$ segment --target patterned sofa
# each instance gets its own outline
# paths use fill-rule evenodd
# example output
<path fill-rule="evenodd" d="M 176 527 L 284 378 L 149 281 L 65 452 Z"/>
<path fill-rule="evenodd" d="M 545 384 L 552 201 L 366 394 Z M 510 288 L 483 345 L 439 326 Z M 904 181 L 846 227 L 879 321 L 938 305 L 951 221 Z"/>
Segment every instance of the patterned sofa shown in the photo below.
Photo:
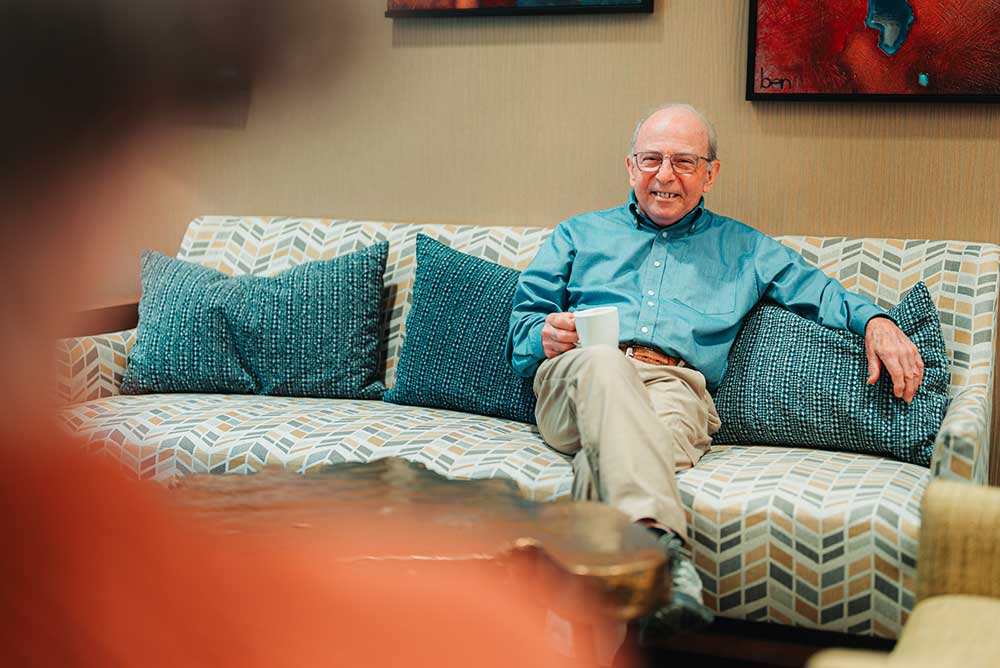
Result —
<path fill-rule="evenodd" d="M 986 483 L 1000 246 L 964 242 L 790 237 L 780 239 L 852 290 L 865 294 L 884 307 L 893 306 L 918 279 L 926 282 L 939 308 L 952 365 L 951 400 L 930 469 L 862 454 L 768 446 L 716 446 L 696 467 L 680 476 L 680 489 L 690 522 L 696 564 L 705 583 L 707 604 L 724 617 L 895 638 L 913 607 L 921 496 L 932 477 Z M 534 499 L 551 500 L 570 494 L 572 472 L 569 460 L 546 446 L 533 425 L 450 411 L 367 401 L 200 394 L 121 396 L 118 390 L 135 330 L 60 341 L 61 392 L 67 404 L 61 418 L 95 452 L 106 453 L 140 478 L 164 479 L 193 472 L 250 473 L 267 461 L 304 471 L 327 464 L 396 456 L 423 463 L 438 473 L 461 478 L 508 477 Z M 415 235 L 420 231 L 464 252 L 523 269 L 550 232 L 549 228 L 495 228 L 276 218 L 195 218 L 185 234 L 178 257 L 231 273 L 275 274 L 297 263 L 336 256 L 387 238 L 391 244 L 387 267 L 386 383 L 393 385 L 413 286 Z"/>

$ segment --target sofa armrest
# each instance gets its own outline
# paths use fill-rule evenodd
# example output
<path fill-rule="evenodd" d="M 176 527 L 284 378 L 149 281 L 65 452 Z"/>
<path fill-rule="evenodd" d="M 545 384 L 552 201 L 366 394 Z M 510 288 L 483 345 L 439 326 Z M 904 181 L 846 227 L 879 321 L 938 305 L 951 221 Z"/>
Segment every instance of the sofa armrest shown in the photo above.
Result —
<path fill-rule="evenodd" d="M 136 339 L 136 329 L 131 329 L 112 333 L 61 339 L 56 342 L 57 362 L 57 390 L 59 399 L 66 403 L 76 403 L 118 394 L 130 350 Z"/>
<path fill-rule="evenodd" d="M 931 466 L 932 476 L 939 479 L 966 480 L 985 485 L 988 480 L 989 452 L 989 436 L 991 412 L 991 398 L 989 388 L 984 385 L 974 385 L 962 391 L 951 401 L 936 439 Z"/>
<path fill-rule="evenodd" d="M 922 503 L 918 559 L 917 596 L 918 601 L 940 594 L 967 594 L 1000 598 L 1000 489 L 947 481 L 931 481 Z"/>

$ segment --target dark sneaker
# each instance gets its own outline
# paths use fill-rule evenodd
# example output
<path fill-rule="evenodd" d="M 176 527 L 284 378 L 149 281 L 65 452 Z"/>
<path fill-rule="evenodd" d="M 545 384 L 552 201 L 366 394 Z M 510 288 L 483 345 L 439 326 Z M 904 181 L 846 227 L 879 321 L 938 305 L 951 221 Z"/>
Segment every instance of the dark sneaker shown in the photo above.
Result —
<path fill-rule="evenodd" d="M 689 631 L 701 629 L 712 623 L 715 615 L 703 604 L 702 591 L 702 582 L 682 542 L 675 534 L 668 532 L 658 539 L 670 559 L 670 570 L 672 582 L 670 602 L 640 620 L 639 625 L 639 640 L 644 644 L 663 639 L 681 631 Z"/>

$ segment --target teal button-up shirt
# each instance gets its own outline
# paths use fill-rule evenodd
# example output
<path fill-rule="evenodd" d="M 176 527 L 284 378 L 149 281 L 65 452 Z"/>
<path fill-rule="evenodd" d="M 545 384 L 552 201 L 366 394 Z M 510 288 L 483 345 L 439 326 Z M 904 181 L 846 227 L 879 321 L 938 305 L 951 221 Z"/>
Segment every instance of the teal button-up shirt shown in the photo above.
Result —
<path fill-rule="evenodd" d="M 846 329 L 863 336 L 869 319 L 885 313 L 865 297 L 851 293 L 786 246 L 746 225 L 704 209 L 704 201 L 680 221 L 663 229 L 654 224 L 640 211 L 633 193 L 625 206 L 582 214 L 559 224 L 519 280 L 509 325 L 508 354 L 516 373 L 531 378 L 545 357 L 542 345 L 542 330 L 547 314 L 609 305 L 618 307 L 621 340 L 653 345 L 702 372 L 713 391 L 719 385 L 726 369 L 728 352 L 746 315 L 760 299 L 769 299 L 808 319 L 831 328 Z"/>

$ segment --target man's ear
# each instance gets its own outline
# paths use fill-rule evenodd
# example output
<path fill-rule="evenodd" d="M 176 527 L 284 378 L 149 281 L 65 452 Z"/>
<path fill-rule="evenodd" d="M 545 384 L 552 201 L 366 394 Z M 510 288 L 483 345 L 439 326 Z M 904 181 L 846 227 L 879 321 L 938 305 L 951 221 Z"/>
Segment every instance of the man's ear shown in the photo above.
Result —
<path fill-rule="evenodd" d="M 710 191 L 714 184 L 720 169 L 720 160 L 714 160 L 709 163 L 706 177 L 706 181 L 702 191 L 706 193 Z"/>
<path fill-rule="evenodd" d="M 626 169 L 629 177 L 629 181 L 630 185 L 634 188 L 636 184 L 636 180 L 635 171 L 633 168 L 631 156 L 626 156 Z"/>

